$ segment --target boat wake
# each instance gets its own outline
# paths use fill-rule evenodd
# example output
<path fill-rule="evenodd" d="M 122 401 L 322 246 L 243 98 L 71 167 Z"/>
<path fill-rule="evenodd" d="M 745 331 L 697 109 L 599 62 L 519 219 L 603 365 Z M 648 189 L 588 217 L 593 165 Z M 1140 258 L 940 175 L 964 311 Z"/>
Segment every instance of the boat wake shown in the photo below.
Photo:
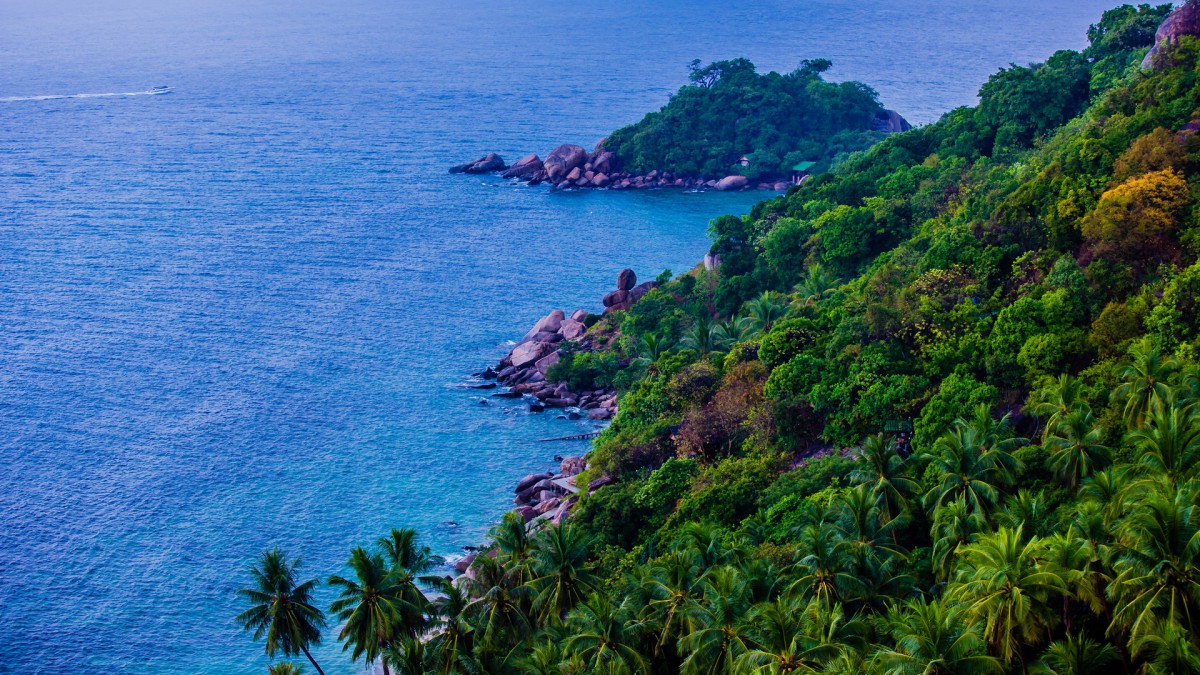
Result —
<path fill-rule="evenodd" d="M 84 93 L 65 95 L 59 94 L 27 96 L 0 97 L 0 102 L 37 101 L 69 99 L 77 99 L 155 95 L 167 93 L 171 91 L 170 87 L 156 87 L 148 90 L 128 92 Z"/>

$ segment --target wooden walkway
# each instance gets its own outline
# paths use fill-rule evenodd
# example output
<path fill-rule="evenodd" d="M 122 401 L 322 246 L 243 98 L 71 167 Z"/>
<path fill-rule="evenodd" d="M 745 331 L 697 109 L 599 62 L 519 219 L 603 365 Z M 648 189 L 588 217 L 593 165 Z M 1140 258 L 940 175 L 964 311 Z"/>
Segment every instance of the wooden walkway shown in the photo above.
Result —
<path fill-rule="evenodd" d="M 567 441 L 582 440 L 590 440 L 596 438 L 602 432 L 598 431 L 581 434 L 562 437 L 539 439 L 539 442 Z"/>

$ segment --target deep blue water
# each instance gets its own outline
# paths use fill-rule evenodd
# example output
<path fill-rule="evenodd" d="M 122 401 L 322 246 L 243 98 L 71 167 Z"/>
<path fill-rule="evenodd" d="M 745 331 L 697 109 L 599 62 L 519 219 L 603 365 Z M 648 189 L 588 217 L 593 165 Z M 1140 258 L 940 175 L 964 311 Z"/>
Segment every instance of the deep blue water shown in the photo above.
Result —
<path fill-rule="evenodd" d="M 303 557 L 309 575 L 337 573 L 349 549 L 395 526 L 414 526 L 439 553 L 454 554 L 475 541 L 509 504 L 513 480 L 583 446 L 533 443 L 587 426 L 503 405 L 482 406 L 461 384 L 550 308 L 595 308 L 623 266 L 644 277 L 691 268 L 705 253 L 707 219 L 725 212 L 744 212 L 757 195 L 592 192 L 556 194 L 487 178 L 450 177 L 444 167 L 495 150 L 510 159 L 569 141 L 591 146 L 609 130 L 661 105 L 685 77 L 687 61 L 747 56 L 764 68 L 789 69 L 810 56 L 832 58 L 834 79 L 863 79 L 913 122 L 929 122 L 951 107 L 972 103 L 979 84 L 1000 65 L 1042 59 L 1060 47 L 1082 47 L 1084 30 L 1109 3 L 1090 0 L 999 0 L 610 3 L 160 0 L 152 2 L 3 0 L 0 20 L 0 672 L 263 673 L 267 659 L 233 623 L 244 567 L 260 549 L 278 544 Z M 331 636 L 316 652 L 329 674 L 356 672 Z M 170 95 L 37 99 L 50 95 L 131 92 L 162 84 L 175 87 Z"/>

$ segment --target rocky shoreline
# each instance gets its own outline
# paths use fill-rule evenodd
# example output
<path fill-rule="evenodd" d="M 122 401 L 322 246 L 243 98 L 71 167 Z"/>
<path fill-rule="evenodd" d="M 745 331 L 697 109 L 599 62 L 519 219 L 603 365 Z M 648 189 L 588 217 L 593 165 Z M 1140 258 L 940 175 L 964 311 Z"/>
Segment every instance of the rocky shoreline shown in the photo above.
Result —
<path fill-rule="evenodd" d="M 718 179 L 687 176 L 666 171 L 653 170 L 643 174 L 637 174 L 621 170 L 619 157 L 605 149 L 602 140 L 590 154 L 579 145 L 564 144 L 556 148 L 543 160 L 536 154 L 525 155 L 510 166 L 496 153 L 490 153 L 474 161 L 449 168 L 450 173 L 479 174 L 499 173 L 502 178 L 513 179 L 533 185 L 548 184 L 555 189 L 603 189 L 618 190 L 672 188 L 696 190 L 738 191 L 751 189 L 785 191 L 793 184 L 789 180 L 753 182 L 741 175 L 731 175 Z"/>

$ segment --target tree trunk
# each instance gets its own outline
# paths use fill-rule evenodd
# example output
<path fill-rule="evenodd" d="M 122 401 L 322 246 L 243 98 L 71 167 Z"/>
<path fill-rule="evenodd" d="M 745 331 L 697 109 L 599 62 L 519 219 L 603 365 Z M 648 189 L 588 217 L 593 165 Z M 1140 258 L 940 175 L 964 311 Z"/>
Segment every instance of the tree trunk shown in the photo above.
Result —
<path fill-rule="evenodd" d="M 312 664 L 317 671 L 319 675 L 325 675 L 322 669 L 315 660 L 309 651 L 306 645 L 301 644 L 302 651 Z"/>

